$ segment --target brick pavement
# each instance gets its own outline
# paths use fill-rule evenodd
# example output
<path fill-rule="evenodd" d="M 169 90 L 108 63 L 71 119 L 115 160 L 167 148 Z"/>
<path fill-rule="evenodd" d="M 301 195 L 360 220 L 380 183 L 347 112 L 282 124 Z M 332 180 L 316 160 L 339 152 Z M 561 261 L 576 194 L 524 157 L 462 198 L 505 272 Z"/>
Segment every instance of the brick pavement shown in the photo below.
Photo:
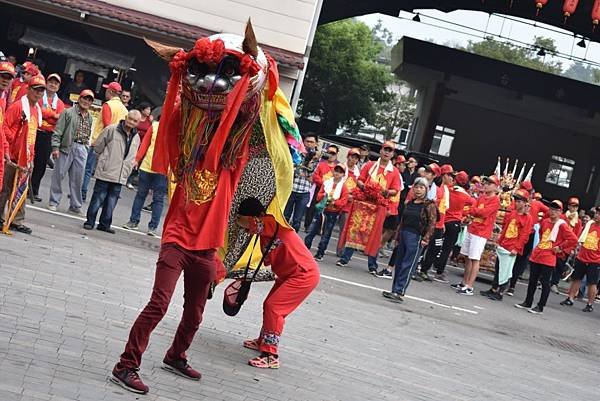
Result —
<path fill-rule="evenodd" d="M 323 279 L 318 289 L 289 320 L 281 345 L 282 368 L 278 371 L 260 371 L 244 364 L 254 353 L 241 347 L 241 340 L 256 335 L 260 327 L 261 301 L 271 287 L 267 283 L 256 284 L 248 301 L 237 318 L 226 317 L 221 310 L 221 286 L 216 299 L 208 303 L 205 319 L 189 353 L 190 362 L 205 375 L 200 383 L 182 379 L 160 369 L 163 354 L 170 344 L 181 314 L 182 289 L 179 285 L 170 310 L 153 335 L 140 372 L 152 391 L 146 397 L 132 394 L 106 381 L 109 372 L 122 350 L 131 324 L 150 295 L 158 240 L 126 233 L 109 234 L 84 231 L 77 221 L 29 210 L 28 219 L 35 231 L 33 236 L 0 237 L 0 400 L 271 400 L 395 400 L 536 400 L 589 399 L 597 394 L 597 365 L 600 335 L 599 314 L 585 315 L 575 308 L 566 311 L 556 306 L 559 298 L 554 296 L 543 317 L 515 310 L 509 302 L 493 303 L 480 297 L 462 298 L 452 293 L 446 285 L 414 283 L 410 294 L 478 312 L 471 314 L 411 300 L 400 306 L 383 300 L 374 290 Z M 342 270 L 333 266 L 334 259 L 328 255 L 322 264 L 323 274 L 385 289 L 390 283 L 364 274 L 364 261 L 354 260 L 352 269 Z"/>

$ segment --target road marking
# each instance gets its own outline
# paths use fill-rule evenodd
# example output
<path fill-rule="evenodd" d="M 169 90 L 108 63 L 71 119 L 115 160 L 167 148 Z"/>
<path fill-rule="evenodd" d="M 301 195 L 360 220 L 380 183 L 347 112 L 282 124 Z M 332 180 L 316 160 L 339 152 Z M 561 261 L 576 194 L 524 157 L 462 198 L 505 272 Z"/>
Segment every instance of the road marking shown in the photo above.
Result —
<path fill-rule="evenodd" d="M 73 214 L 49 210 L 49 209 L 31 205 L 27 205 L 27 208 L 46 213 L 60 216 L 69 218 L 75 220 L 77 220 L 85 222 L 87 220 L 85 218 Z M 153 237 L 149 236 L 144 232 L 137 230 L 132 230 L 126 229 L 116 225 L 112 225 L 111 228 L 125 232 L 132 233 L 145 236 L 151 238 Z M 154 238 L 161 239 L 161 236 L 157 235 Z"/>
<path fill-rule="evenodd" d="M 422 298 L 408 295 L 405 295 L 404 298 L 405 298 L 441 307 L 447 309 L 460 311 L 476 315 L 480 313 L 479 312 L 472 310 L 451 305 L 448 305 Z M 321 274 L 321 277 L 325 279 L 359 287 L 367 289 L 375 290 L 379 292 L 383 290 L 380 288 L 343 279 L 331 276 Z"/>

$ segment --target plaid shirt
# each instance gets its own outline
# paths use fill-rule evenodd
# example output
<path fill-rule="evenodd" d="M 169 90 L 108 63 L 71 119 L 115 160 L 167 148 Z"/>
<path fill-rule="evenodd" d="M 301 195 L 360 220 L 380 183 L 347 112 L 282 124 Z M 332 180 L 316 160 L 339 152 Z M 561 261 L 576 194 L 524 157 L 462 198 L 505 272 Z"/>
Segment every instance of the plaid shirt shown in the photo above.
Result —
<path fill-rule="evenodd" d="M 302 163 L 294 167 L 294 175 L 293 182 L 292 191 L 298 193 L 309 193 L 313 183 L 309 179 L 312 175 L 315 169 L 315 163 L 311 160 L 306 167 L 304 161 L 304 155 L 303 157 Z"/>
<path fill-rule="evenodd" d="M 81 144 L 88 144 L 91 136 L 91 126 L 90 121 L 87 117 L 87 110 L 84 114 L 79 105 L 72 106 L 77 108 L 77 112 L 79 119 L 77 126 L 76 132 L 74 137 L 74 141 Z"/>

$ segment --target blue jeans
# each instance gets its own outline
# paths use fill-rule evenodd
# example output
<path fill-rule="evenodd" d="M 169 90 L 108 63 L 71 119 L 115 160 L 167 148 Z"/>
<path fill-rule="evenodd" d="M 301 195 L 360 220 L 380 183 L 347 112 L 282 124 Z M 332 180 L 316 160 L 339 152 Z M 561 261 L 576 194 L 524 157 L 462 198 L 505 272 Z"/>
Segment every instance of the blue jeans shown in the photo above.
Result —
<path fill-rule="evenodd" d="M 340 258 L 340 262 L 341 261 L 344 263 L 348 263 L 351 259 L 355 250 L 355 249 L 347 247 L 345 247 Z M 372 256 L 368 256 L 368 270 L 371 271 L 377 271 L 378 267 L 377 261 L 377 257 Z"/>
<path fill-rule="evenodd" d="M 411 277 L 415 270 L 420 256 L 422 252 L 422 248 L 420 244 L 421 239 L 420 235 L 411 231 L 400 231 L 398 238 L 398 246 L 394 278 L 392 288 L 392 292 L 404 295 L 410 283 Z"/>
<path fill-rule="evenodd" d="M 311 224 L 307 235 L 304 240 L 305 245 L 309 249 L 311 248 L 314 237 L 319 233 L 321 226 L 321 216 L 324 216 L 323 232 L 318 246 L 317 255 L 323 256 L 326 250 L 330 240 L 333 229 L 339 217 L 339 213 L 335 212 L 324 211 L 322 215 L 320 214 L 316 216 Z"/>
<path fill-rule="evenodd" d="M 139 225 L 141 215 L 141 211 L 144 205 L 145 200 L 148 194 L 149 190 L 153 190 L 152 199 L 152 210 L 151 219 L 148 225 L 149 230 L 154 230 L 158 227 L 163 210 L 167 188 L 167 177 L 161 174 L 151 173 L 139 170 L 137 192 L 133 204 L 131 214 L 129 221 Z"/>
<path fill-rule="evenodd" d="M 111 227 L 113 212 L 119 198 L 121 188 L 121 184 L 104 181 L 96 179 L 92 197 L 87 212 L 87 217 L 86 224 L 94 226 L 99 209 L 102 207 L 102 210 L 99 221 L 98 226 L 107 229 Z"/>
<path fill-rule="evenodd" d="M 82 186 L 82 197 L 85 202 L 86 197 L 90 181 L 93 174 L 96 162 L 96 155 L 94 151 L 94 147 L 90 146 L 88 149 L 88 153 L 85 166 L 85 172 L 83 181 Z"/>
<path fill-rule="evenodd" d="M 284 212 L 284 216 L 294 229 L 295 231 L 299 231 L 302 219 L 304 216 L 310 196 L 309 192 L 304 193 L 292 192 L 285 207 Z"/>

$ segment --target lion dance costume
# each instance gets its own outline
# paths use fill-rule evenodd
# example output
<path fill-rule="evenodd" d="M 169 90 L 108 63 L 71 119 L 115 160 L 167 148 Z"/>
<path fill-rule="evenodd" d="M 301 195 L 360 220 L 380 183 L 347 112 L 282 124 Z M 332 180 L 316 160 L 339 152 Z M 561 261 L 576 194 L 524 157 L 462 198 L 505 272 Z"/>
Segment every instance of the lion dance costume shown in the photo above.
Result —
<path fill-rule="evenodd" d="M 238 228 L 234 221 L 240 201 L 249 196 L 258 198 L 281 225 L 287 226 L 282 212 L 291 191 L 293 176 L 292 160 L 299 160 L 299 153 L 304 151 L 299 133 L 294 122 L 293 113 L 278 84 L 278 73 L 275 61 L 258 46 L 249 22 L 244 37 L 230 34 L 219 34 L 197 40 L 193 48 L 188 52 L 147 41 L 162 58 L 169 61 L 171 76 L 168 86 L 154 152 L 152 170 L 165 174 L 171 169 L 176 185 L 166 217 L 151 299 L 133 325 L 125 350 L 113 371 L 112 380 L 131 391 L 146 393 L 148 389 L 136 374 L 151 333 L 166 312 L 180 275 L 184 275 L 184 306 L 183 315 L 173 342 L 164 359 L 164 368 L 192 379 L 200 379 L 200 374 L 187 365 L 186 353 L 200 324 L 211 284 L 224 278 L 227 270 L 232 270 L 247 248 L 252 235 Z"/>

